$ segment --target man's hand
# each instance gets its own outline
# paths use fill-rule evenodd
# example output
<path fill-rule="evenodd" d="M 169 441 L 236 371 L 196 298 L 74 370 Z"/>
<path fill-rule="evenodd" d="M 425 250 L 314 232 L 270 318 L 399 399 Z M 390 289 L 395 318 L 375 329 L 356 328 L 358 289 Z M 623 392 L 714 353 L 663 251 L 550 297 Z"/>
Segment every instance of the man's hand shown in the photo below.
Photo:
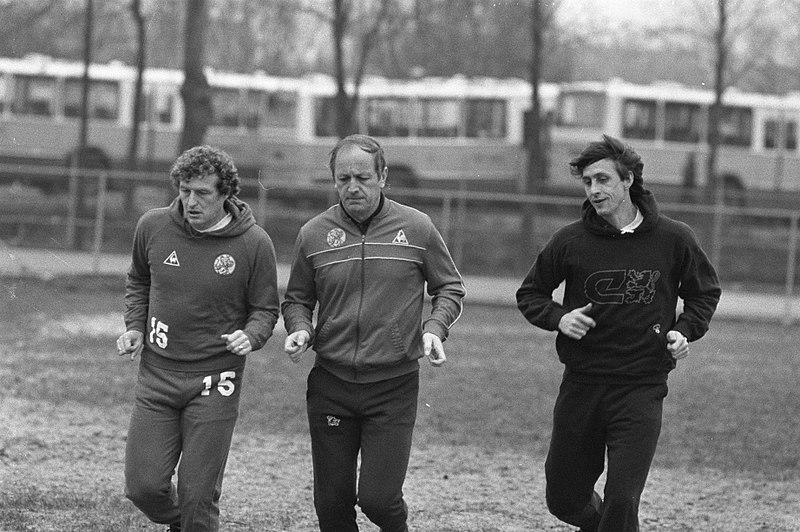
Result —
<path fill-rule="evenodd" d="M 429 360 L 432 366 L 439 367 L 443 365 L 446 361 L 446 357 L 441 339 L 437 335 L 427 332 L 422 335 L 424 354 Z"/>
<path fill-rule="evenodd" d="M 577 308 L 564 315 L 560 320 L 558 326 L 559 330 L 568 337 L 575 340 L 579 340 L 583 338 L 588 331 L 596 326 L 596 321 L 586 314 L 592 309 L 592 304 L 590 303 L 583 307 Z"/>
<path fill-rule="evenodd" d="M 299 330 L 290 334 L 289 334 L 285 340 L 284 346 L 284 350 L 289 356 L 293 363 L 298 363 L 303 352 L 309 347 L 310 335 L 307 330 Z"/>
<path fill-rule="evenodd" d="M 140 354 L 143 348 L 143 342 L 144 336 L 141 331 L 133 330 L 124 332 L 117 340 L 116 343 L 118 355 L 122 356 L 128 354 L 130 355 L 130 359 L 134 360 L 136 356 Z"/>
<path fill-rule="evenodd" d="M 689 344 L 687 338 L 681 333 L 675 330 L 671 330 L 666 333 L 667 345 L 667 349 L 675 360 L 683 359 L 689 355 Z"/>
<path fill-rule="evenodd" d="M 221 335 L 221 338 L 226 341 L 226 348 L 234 354 L 242 356 L 252 352 L 252 346 L 249 337 L 241 330 L 237 330 L 232 333 Z"/>

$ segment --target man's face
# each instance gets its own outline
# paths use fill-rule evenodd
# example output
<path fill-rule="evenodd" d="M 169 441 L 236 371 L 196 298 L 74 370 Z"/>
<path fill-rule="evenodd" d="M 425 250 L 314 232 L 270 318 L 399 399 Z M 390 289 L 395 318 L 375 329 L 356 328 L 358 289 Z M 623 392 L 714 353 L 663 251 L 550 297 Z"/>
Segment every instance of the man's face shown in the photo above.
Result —
<path fill-rule="evenodd" d="M 375 171 L 375 163 L 373 155 L 364 151 L 356 145 L 346 145 L 339 152 L 336 157 L 334 172 L 334 182 L 340 199 L 349 214 L 358 221 L 364 221 L 375 211 L 380 201 L 381 190 L 385 185 L 387 170 L 383 169 L 380 175 Z"/>
<path fill-rule="evenodd" d="M 197 230 L 206 230 L 214 225 L 225 216 L 224 203 L 226 197 L 217 190 L 218 174 L 211 174 L 200 177 L 194 177 L 188 180 L 181 181 L 179 187 L 179 195 L 183 208 L 184 216 L 193 228 Z"/>
<path fill-rule="evenodd" d="M 630 206 L 630 197 L 628 189 L 632 183 L 632 176 L 623 181 L 619 176 L 616 166 L 611 159 L 603 159 L 583 168 L 582 179 L 586 195 L 598 214 L 614 225 L 617 220 L 624 217 L 626 212 L 621 208 L 626 200 Z"/>

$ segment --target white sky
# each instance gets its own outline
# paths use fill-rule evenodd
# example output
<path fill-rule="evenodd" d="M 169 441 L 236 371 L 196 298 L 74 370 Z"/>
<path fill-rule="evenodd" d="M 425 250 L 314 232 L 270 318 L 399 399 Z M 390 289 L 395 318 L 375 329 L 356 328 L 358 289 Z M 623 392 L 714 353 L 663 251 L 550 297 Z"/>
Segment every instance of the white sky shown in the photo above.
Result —
<path fill-rule="evenodd" d="M 649 27 L 663 24 L 672 20 L 679 16 L 681 11 L 688 8 L 686 0 L 560 0 L 557 15 L 562 21 L 579 22 L 588 28 L 607 27 L 611 29 L 617 29 L 629 24 L 639 27 Z M 712 0 L 696 0 L 700 1 L 714 1 Z"/>

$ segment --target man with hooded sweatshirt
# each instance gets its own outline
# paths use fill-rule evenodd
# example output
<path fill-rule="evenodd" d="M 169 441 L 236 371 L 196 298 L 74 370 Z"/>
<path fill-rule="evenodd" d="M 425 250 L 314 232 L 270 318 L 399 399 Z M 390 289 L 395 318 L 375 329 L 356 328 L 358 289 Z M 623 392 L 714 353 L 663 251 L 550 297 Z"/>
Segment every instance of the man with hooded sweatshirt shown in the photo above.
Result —
<path fill-rule="evenodd" d="M 518 307 L 527 320 L 544 330 L 557 331 L 556 350 L 565 369 L 554 411 L 552 435 L 545 466 L 547 507 L 556 517 L 585 531 L 638 532 L 638 507 L 661 430 L 663 400 L 667 394 L 667 375 L 689 352 L 689 343 L 705 335 L 721 294 L 717 275 L 689 226 L 660 214 L 654 196 L 643 187 L 641 156 L 615 138 L 604 135 L 602 141 L 592 142 L 570 163 L 572 174 L 582 179 L 587 198 L 582 207 L 582 219 L 558 230 L 537 258 L 516 294 Z M 594 485 L 604 470 L 606 455 L 608 460 L 604 497 L 595 492 Z M 551 294 L 565 280 L 563 303 L 554 301 Z M 683 300 L 683 311 L 676 316 L 678 298 Z"/>
<path fill-rule="evenodd" d="M 217 531 L 222 480 L 238 410 L 246 354 L 261 348 L 271 335 L 279 313 L 275 251 L 269 235 L 257 224 L 249 206 L 237 198 L 239 179 L 236 167 L 226 152 L 205 145 L 185 150 L 175 161 L 169 177 L 180 195 L 167 207 L 147 211 L 137 224 L 126 285 L 125 333 L 116 341 L 119 355 L 141 356 L 125 455 L 125 495 L 152 521 L 169 525 L 169 530 L 186 532 Z M 171 480 L 178 463 L 177 486 Z"/>

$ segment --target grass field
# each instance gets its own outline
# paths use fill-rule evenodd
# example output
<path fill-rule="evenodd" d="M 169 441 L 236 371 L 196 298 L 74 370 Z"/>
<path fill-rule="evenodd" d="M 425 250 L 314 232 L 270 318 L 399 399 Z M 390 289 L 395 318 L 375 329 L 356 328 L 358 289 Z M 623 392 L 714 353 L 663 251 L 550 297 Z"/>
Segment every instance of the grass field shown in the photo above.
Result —
<path fill-rule="evenodd" d="M 114 339 L 122 330 L 122 278 L 33 280 L 0 278 L 0 425 L 0 531 L 155 531 L 164 529 L 145 520 L 122 495 L 122 460 L 137 365 L 115 355 Z M 798 398 L 800 329 L 738 322 L 715 322 L 706 338 L 692 346 L 692 355 L 671 375 L 661 441 L 640 510 L 643 531 L 787 531 L 800 529 L 800 402 Z M 550 416 L 562 369 L 556 358 L 552 335 L 533 328 L 512 308 L 468 306 L 446 345 L 449 361 L 442 370 L 423 365 L 419 416 L 406 491 L 413 530 L 431 532 L 516 532 L 573 530 L 548 515 L 544 506 L 542 465 L 549 438 Z M 312 531 L 316 528 L 311 495 L 311 470 L 304 407 L 305 379 L 311 360 L 293 366 L 282 352 L 283 330 L 279 328 L 264 350 L 249 357 L 241 412 L 225 482 L 222 503 L 222 531 Z M 377 530 L 362 520 L 362 530 Z"/>

